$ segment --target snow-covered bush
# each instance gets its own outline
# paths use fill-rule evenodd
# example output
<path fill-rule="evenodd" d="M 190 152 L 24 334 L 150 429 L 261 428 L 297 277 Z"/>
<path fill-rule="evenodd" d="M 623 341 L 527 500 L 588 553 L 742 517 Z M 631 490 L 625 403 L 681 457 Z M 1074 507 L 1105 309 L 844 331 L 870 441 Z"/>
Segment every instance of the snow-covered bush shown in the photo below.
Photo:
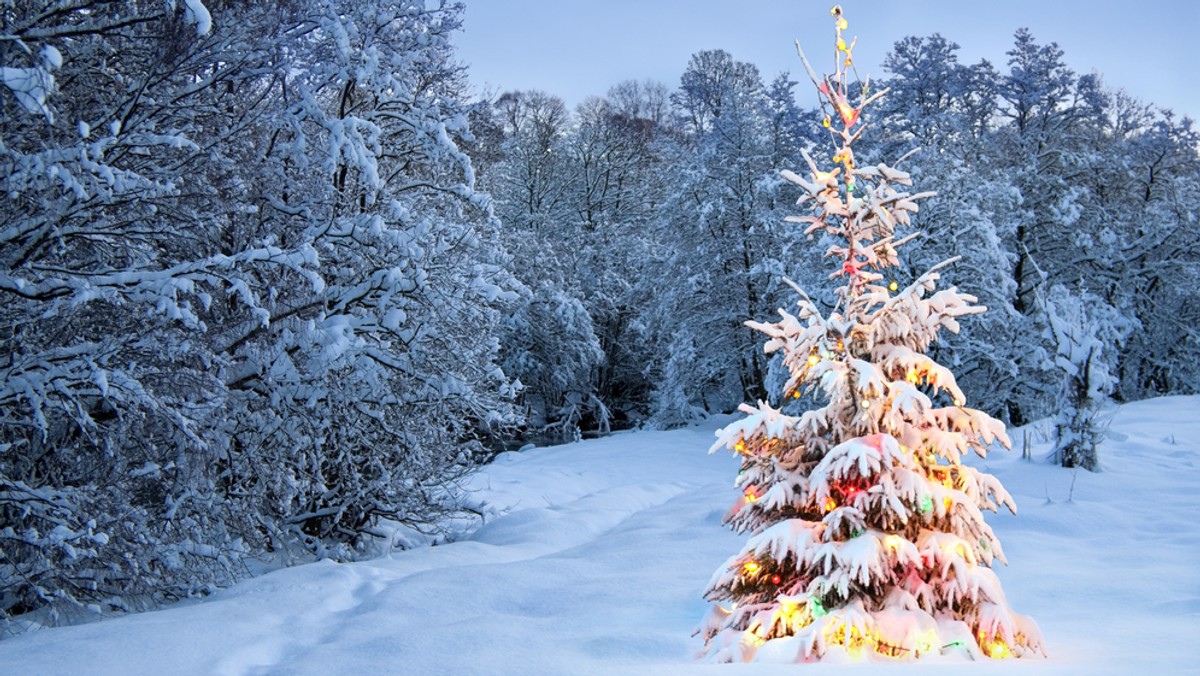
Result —
<path fill-rule="evenodd" d="M 502 308 L 514 298 L 498 252 L 489 202 L 474 190 L 474 169 L 455 141 L 467 134 L 461 70 L 452 63 L 448 34 L 458 28 L 461 5 L 400 0 L 363 5 L 349 2 L 213 3 L 24 3 L 4 8 L 4 63 L 24 63 L 22 54 L 50 55 L 44 110 L 5 97 L 0 167 L 5 195 L 0 243 L 0 337 L 7 357 L 0 369 L 0 613 L 11 615 L 43 607 L 130 607 L 204 590 L 231 578 L 240 556 L 297 549 L 349 556 L 387 518 L 427 527 L 455 504 L 454 482 L 483 456 L 487 437 L 513 422 L 510 383 L 496 364 Z"/>
<path fill-rule="evenodd" d="M 1050 367 L 1061 374 L 1062 383 L 1059 401 L 1059 411 L 1054 421 L 1055 439 L 1055 460 L 1065 467 L 1081 467 L 1091 470 L 1099 469 L 1097 447 L 1103 439 L 1106 424 L 1101 418 L 1101 410 L 1118 383 L 1115 370 L 1116 353 L 1130 332 L 1136 328 L 1136 322 L 1124 316 L 1098 296 L 1085 292 L 1071 294 L 1065 287 L 1055 285 L 1041 302 L 1045 305 L 1048 338 L 1055 350 Z"/>

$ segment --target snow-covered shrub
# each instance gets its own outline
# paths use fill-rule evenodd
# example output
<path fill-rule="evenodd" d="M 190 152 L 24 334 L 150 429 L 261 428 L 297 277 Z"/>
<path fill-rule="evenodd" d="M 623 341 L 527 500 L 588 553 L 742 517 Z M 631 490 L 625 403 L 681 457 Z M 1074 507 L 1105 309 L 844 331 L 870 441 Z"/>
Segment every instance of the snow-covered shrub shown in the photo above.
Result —
<path fill-rule="evenodd" d="M 1065 287 L 1055 285 L 1042 301 L 1045 308 L 1048 338 L 1055 350 L 1050 367 L 1061 374 L 1062 382 L 1059 403 L 1059 412 L 1054 421 L 1055 441 L 1055 460 L 1065 467 L 1081 467 L 1091 470 L 1099 469 L 1097 447 L 1103 439 L 1106 425 L 1100 412 L 1118 383 L 1115 370 L 1116 354 L 1128 335 L 1137 325 L 1099 297 L 1087 292 L 1072 294 Z"/>
<path fill-rule="evenodd" d="M 474 171 L 454 140 L 466 134 L 461 77 L 446 36 L 458 27 L 461 5 L 400 0 L 365 5 L 350 2 L 188 3 L 21 3 L 3 8 L 5 64 L 25 63 L 23 54 L 49 54 L 54 86 L 35 115 L 20 98 L 0 97 L 5 123 L 0 151 L 3 226 L 0 230 L 0 376 L 0 614 L 74 607 L 131 607 L 199 591 L 230 580 L 240 556 L 296 549 L 347 555 L 371 533 L 380 516 L 426 526 L 456 504 L 453 482 L 476 462 L 489 435 L 514 422 L 509 381 L 496 364 L 502 307 L 513 299 L 497 250 L 488 201 L 473 190 Z"/>
<path fill-rule="evenodd" d="M 505 372 L 519 378 L 532 426 L 567 436 L 579 426 L 585 416 L 596 416 L 599 427 L 606 430 L 608 422 L 603 413 L 604 407 L 591 391 L 595 371 L 605 360 L 590 317 L 580 301 L 547 284 L 541 284 L 531 291 L 531 297 L 508 319 L 502 364 Z"/>

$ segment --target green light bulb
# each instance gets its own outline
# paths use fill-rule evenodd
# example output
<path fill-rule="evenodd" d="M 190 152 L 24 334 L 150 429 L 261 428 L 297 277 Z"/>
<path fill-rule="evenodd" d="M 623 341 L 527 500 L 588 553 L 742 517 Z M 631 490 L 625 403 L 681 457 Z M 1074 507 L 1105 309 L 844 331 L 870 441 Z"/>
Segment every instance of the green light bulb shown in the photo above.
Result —
<path fill-rule="evenodd" d="M 810 598 L 810 612 L 814 618 L 818 618 L 827 614 L 827 611 L 818 599 L 814 598 Z"/>

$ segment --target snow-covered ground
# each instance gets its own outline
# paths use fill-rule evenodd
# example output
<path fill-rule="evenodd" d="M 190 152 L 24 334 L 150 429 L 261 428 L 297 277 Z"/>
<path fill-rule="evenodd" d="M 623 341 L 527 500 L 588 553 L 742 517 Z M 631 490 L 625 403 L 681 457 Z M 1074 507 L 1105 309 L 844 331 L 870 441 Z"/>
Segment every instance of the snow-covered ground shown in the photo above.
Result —
<path fill-rule="evenodd" d="M 708 607 L 700 595 L 714 570 L 739 548 L 740 538 L 720 525 L 721 516 L 738 495 L 732 486 L 738 464 L 731 456 L 706 454 L 719 422 L 671 432 L 629 432 L 596 441 L 504 454 L 479 477 L 480 495 L 497 512 L 476 532 L 460 541 L 352 564 L 313 563 L 249 579 L 201 602 L 79 626 L 40 630 L 0 642 L 0 672 L 8 674 L 692 674 L 794 674 L 798 667 L 708 665 L 692 659 L 701 646 L 691 634 Z M 1014 494 L 1020 513 L 989 516 L 1011 564 L 998 570 L 1012 608 L 1039 621 L 1051 655 L 1045 660 L 1008 660 L 967 665 L 950 657 L 907 663 L 805 665 L 805 674 L 859 673 L 1150 674 L 1200 673 L 1200 476 L 1200 397 L 1172 397 L 1123 406 L 1116 414 L 1102 453 L 1100 474 L 1059 469 L 1046 463 L 1047 443 L 1036 444 L 1033 462 L 1020 459 L 1020 448 L 979 461 Z M 1021 430 L 1011 432 L 1020 447 Z"/>

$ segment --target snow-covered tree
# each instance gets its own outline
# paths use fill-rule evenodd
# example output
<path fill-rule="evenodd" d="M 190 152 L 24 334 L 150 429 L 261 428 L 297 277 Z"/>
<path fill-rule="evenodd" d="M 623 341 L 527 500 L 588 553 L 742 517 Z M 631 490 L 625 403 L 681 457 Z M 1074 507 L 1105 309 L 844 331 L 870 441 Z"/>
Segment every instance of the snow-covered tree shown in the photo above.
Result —
<path fill-rule="evenodd" d="M 467 136 L 462 68 L 453 63 L 449 35 L 459 26 L 460 3 L 418 1 L 234 3 L 174 2 L 21 2 L 0 6 L 0 54 L 3 58 L 0 263 L 0 616 L 71 608 L 86 612 L 135 607 L 210 589 L 232 578 L 244 554 L 301 550 L 347 556 L 377 533 L 382 518 L 425 527 L 454 505 L 454 481 L 485 455 L 487 437 L 513 422 L 510 382 L 496 364 L 501 311 L 512 298 L 486 197 L 474 190 L 474 170 L 456 142 Z"/>
<path fill-rule="evenodd" d="M 986 61 L 966 67 L 957 61 L 958 45 L 936 34 L 926 38 L 907 37 L 897 42 L 883 63 L 889 77 L 878 83 L 890 91 L 872 113 L 873 133 L 880 141 L 868 156 L 886 159 L 920 148 L 905 164 L 906 171 L 922 186 L 943 196 L 913 216 L 914 228 L 921 233 L 921 243 L 893 274 L 899 279 L 906 279 L 955 254 L 962 257 L 955 269 L 977 280 L 977 297 L 990 311 L 966 325 L 952 350 L 933 352 L 952 366 L 964 388 L 978 393 L 978 408 L 1006 417 L 1026 393 L 1027 383 L 1018 366 L 1030 350 L 1031 341 L 1021 335 L 1029 322 L 1012 308 L 1016 287 L 1010 273 L 1015 261 L 1002 241 L 998 214 L 1012 212 L 1013 194 L 1008 176 L 991 162 L 988 143 L 994 112 L 996 74 Z"/>
<path fill-rule="evenodd" d="M 1095 471 L 1099 466 L 1097 447 L 1103 438 L 1105 423 L 1101 418 L 1101 410 L 1118 383 L 1115 370 L 1116 353 L 1136 324 L 1098 296 L 1086 292 L 1071 294 L 1065 287 L 1055 285 L 1041 301 L 1045 306 L 1048 338 L 1054 347 L 1053 368 L 1061 373 L 1062 383 L 1058 404 L 1059 412 L 1054 421 L 1055 443 L 1055 460 L 1064 467 L 1079 467 Z"/>
<path fill-rule="evenodd" d="M 571 438 L 576 431 L 601 432 L 644 416 L 649 385 L 644 367 L 658 351 L 643 335 L 643 307 L 656 292 L 645 273 L 650 264 L 651 222 L 661 198 L 664 172 L 658 170 L 668 110 L 665 85 L 625 81 L 613 87 L 608 97 L 588 97 L 570 116 L 560 99 L 538 91 L 508 91 L 494 101 L 479 102 L 473 116 L 487 135 L 469 149 L 484 158 L 483 186 L 491 192 L 514 275 L 526 288 L 510 317 L 502 344 L 504 370 L 522 383 L 520 401 L 528 415 L 527 435 Z"/>
<path fill-rule="evenodd" d="M 666 291 L 654 297 L 647 323 L 665 349 L 664 361 L 654 366 L 657 374 L 652 408 L 653 420 L 662 426 L 691 422 L 712 413 L 731 410 L 744 396 L 761 396 L 761 380 L 766 370 L 766 358 L 751 349 L 754 338 L 737 318 L 764 312 L 770 286 L 778 280 L 765 260 L 779 248 L 774 238 L 778 215 L 772 211 L 781 182 L 771 169 L 772 144 L 769 100 L 756 67 L 718 49 L 693 54 L 673 99 L 685 134 L 673 154 L 671 188 L 658 216 L 657 229 L 661 250 L 657 278 Z"/>
<path fill-rule="evenodd" d="M 1200 136 L 1187 118 L 1178 119 L 1168 111 L 1157 111 L 1118 91 L 1113 95 L 1106 132 L 1097 142 L 1095 167 L 1083 177 L 1095 198 L 1093 210 L 1105 216 L 1097 229 L 1077 232 L 1075 256 L 1082 262 L 1072 285 L 1087 282 L 1087 289 L 1141 325 L 1139 330 L 1129 333 L 1123 346 L 1110 346 L 1117 361 L 1118 383 L 1113 395 L 1126 401 L 1170 393 L 1195 392 L 1200 385 L 1200 302 L 1194 290 L 1200 282 L 1200 239 L 1183 233 L 1193 232 L 1199 218 L 1193 206 L 1200 198 Z"/>
<path fill-rule="evenodd" d="M 498 365 L 502 312 L 513 299 L 511 278 L 504 270 L 488 199 L 475 189 L 474 167 L 454 139 L 467 135 L 463 72 L 452 60 L 451 34 L 460 27 L 461 4 L 399 0 L 369 3 L 317 0 L 306 9 L 303 38 L 290 46 L 296 60 L 277 90 L 281 113 L 268 129 L 252 196 L 258 227 L 281 241 L 313 251 L 321 266 L 313 279 L 263 277 L 259 283 L 269 320 L 245 326 L 231 338 L 226 374 L 235 396 L 224 429 L 228 443 L 221 466 L 222 489 L 247 501 L 245 519 L 261 521 L 255 531 L 276 544 L 298 541 L 323 554 L 346 556 L 380 530 L 381 518 L 430 529 L 444 510 L 453 508 L 454 481 L 488 453 L 483 442 L 498 430 L 515 423 L 510 382 Z"/>
<path fill-rule="evenodd" d="M 314 258 L 303 247 L 287 249 L 263 238 L 227 238 L 232 221 L 245 217 L 244 180 L 237 172 L 253 154 L 252 130 L 274 111 L 264 93 L 277 69 L 277 46 L 292 25 L 288 11 L 246 6 L 209 10 L 198 0 L 178 3 L 20 2 L 0 7 L 3 122 L 0 141 L 0 222 L 0 428 L 0 616 L 51 607 L 50 621 L 59 610 L 124 608 L 198 592 L 229 579 L 245 546 L 224 518 L 225 504 L 213 486 L 226 390 L 221 378 L 221 324 L 261 320 L 262 309 L 247 283 L 257 268 L 308 276 Z"/>
<path fill-rule="evenodd" d="M 737 485 L 743 493 L 725 520 L 737 531 L 751 534 L 745 545 L 714 574 L 705 596 L 715 604 L 701 629 L 709 656 L 720 661 L 806 661 L 834 652 L 913 658 L 957 650 L 972 656 L 1006 657 L 1041 653 L 1041 636 L 1033 621 L 1011 611 L 991 564 L 1005 559 L 999 542 L 984 520 L 982 511 L 1016 507 L 998 480 L 963 462 L 966 454 L 985 455 L 990 444 L 1009 444 L 1003 423 L 968 407 L 953 374 L 927 354 L 942 329 L 957 333 L 959 318 L 986 311 L 973 297 L 951 288 L 935 290 L 942 271 L 957 259 L 944 260 L 905 285 L 887 281 L 884 271 L 899 264 L 897 248 L 914 237 L 896 238 L 896 227 L 907 226 L 926 194 L 905 192 L 911 176 L 886 164 L 858 166 L 853 147 L 864 131 L 862 112 L 886 92 L 864 93 L 851 102 L 847 74 L 854 46 L 842 37 L 847 22 L 835 6 L 839 65 L 834 75 L 819 79 L 800 54 L 830 113 L 826 120 L 839 166 L 825 171 L 806 154 L 809 175 L 783 174 L 802 190 L 798 203 L 811 205 L 811 214 L 788 219 L 834 240 L 826 253 L 837 265 L 830 279 L 842 278 L 833 309 L 827 314 L 797 286 L 799 313 L 780 311 L 781 321 L 747 324 L 767 335 L 766 353 L 780 353 L 791 375 L 782 394 L 796 397 L 815 391 L 829 403 L 792 417 L 764 402 L 743 406 L 744 418 L 718 431 L 713 450 L 730 449 L 743 457 Z"/>
<path fill-rule="evenodd" d="M 590 315 L 582 299 L 587 284 L 579 264 L 594 247 L 588 232 L 594 229 L 594 206 L 584 188 L 594 167 L 588 161 L 580 162 L 579 146 L 586 161 L 593 158 L 561 99 L 536 90 L 506 92 L 494 102 L 482 102 L 479 107 L 498 133 L 496 158 L 485 184 L 492 192 L 501 226 L 499 232 L 511 260 L 510 269 L 523 286 L 520 299 L 506 319 L 500 361 L 507 374 L 521 382 L 519 401 L 526 411 L 527 433 L 570 439 L 589 417 L 602 429 L 608 429 L 604 405 L 595 394 L 593 384 L 597 371 L 605 359 Z"/>

